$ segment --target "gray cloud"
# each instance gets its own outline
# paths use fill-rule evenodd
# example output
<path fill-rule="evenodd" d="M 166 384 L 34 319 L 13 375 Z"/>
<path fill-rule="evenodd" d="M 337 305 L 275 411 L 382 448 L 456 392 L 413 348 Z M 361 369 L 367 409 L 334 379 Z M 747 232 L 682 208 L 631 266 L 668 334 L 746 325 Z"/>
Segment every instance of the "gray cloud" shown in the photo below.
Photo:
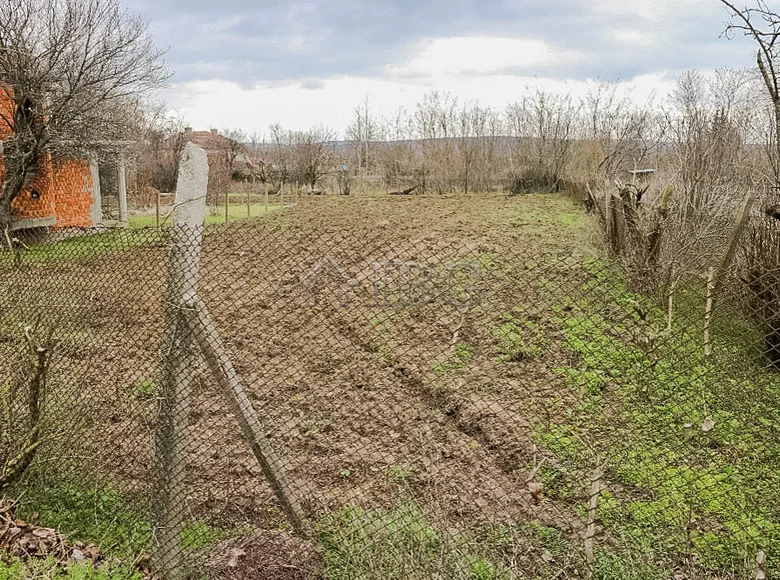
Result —
<path fill-rule="evenodd" d="M 300 81 L 314 89 L 323 78 L 344 75 L 384 77 L 386 64 L 403 62 L 412 56 L 421 39 L 465 35 L 504 36 L 543 40 L 555 50 L 577 51 L 585 56 L 580 62 L 505 72 L 554 78 L 579 79 L 597 77 L 607 79 L 628 79 L 637 75 L 662 71 L 673 73 L 690 68 L 712 68 L 718 66 L 750 66 L 751 56 L 748 41 L 718 39 L 726 14 L 714 3 L 695 10 L 674 9 L 668 17 L 650 21 L 629 14 L 593 13 L 587 1 L 563 0 L 384 0 L 380 1 L 340 0 L 279 1 L 225 0 L 218 2 L 202 0 L 172 0 L 162 5 L 154 0 L 129 0 L 128 8 L 149 20 L 159 44 L 170 47 L 167 59 L 176 73 L 175 82 L 203 79 L 225 79 L 248 85 Z M 647 45 L 616 42 L 615 33 L 628 30 L 652 39 Z"/>

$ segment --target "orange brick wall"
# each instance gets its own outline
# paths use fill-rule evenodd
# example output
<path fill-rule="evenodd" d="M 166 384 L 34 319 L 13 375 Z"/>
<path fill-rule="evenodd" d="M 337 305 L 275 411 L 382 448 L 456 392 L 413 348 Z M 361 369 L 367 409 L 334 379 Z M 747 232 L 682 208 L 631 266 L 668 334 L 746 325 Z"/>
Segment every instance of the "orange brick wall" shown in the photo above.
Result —
<path fill-rule="evenodd" d="M 50 156 L 46 156 L 41 161 L 38 172 L 32 183 L 21 192 L 13 202 L 12 207 L 15 219 L 34 219 L 52 217 L 55 215 L 54 199 L 52 192 L 52 165 Z M 34 189 L 40 193 L 40 199 L 32 199 L 32 193 Z"/>
<path fill-rule="evenodd" d="M 92 225 L 90 213 L 92 202 L 92 179 L 89 162 L 84 160 L 69 160 L 53 159 L 47 154 L 42 160 L 36 176 L 32 183 L 22 191 L 11 205 L 17 220 L 56 217 L 55 227 L 87 227 Z M 8 115 L 13 109 L 13 103 L 0 92 L 0 109 Z M 6 137 L 10 132 L 4 123 L 0 122 L 0 139 Z M 0 157 L 0 181 L 4 173 L 4 163 Z M 40 199 L 32 199 L 33 189 L 40 193 Z"/>
<path fill-rule="evenodd" d="M 92 191 L 92 178 L 89 162 L 84 160 L 54 161 L 54 182 L 52 187 L 57 221 L 55 227 L 88 227 L 92 225 L 90 213 L 93 202 Z"/>
<path fill-rule="evenodd" d="M 0 110 L 5 118 L 11 119 L 13 115 L 14 105 L 12 100 L 6 96 L 6 91 L 3 89 L 0 93 Z M 4 121 L 0 121 L 0 139 L 3 139 L 11 133 L 10 129 Z"/>

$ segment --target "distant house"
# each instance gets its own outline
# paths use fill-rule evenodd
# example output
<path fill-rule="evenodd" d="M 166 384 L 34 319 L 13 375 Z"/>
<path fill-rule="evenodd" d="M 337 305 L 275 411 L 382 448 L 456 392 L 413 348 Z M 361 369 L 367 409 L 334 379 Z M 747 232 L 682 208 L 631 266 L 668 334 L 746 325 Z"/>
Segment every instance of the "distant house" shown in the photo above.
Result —
<path fill-rule="evenodd" d="M 228 137 L 219 133 L 216 128 L 209 131 L 193 131 L 191 127 L 186 127 L 183 134 L 183 141 L 195 143 L 206 151 L 209 163 L 209 177 L 207 193 L 211 204 L 216 203 L 227 191 L 232 178 L 236 175 L 252 175 L 252 165 L 244 149 L 244 144 L 234 141 Z"/>
<path fill-rule="evenodd" d="M 12 230 L 42 227 L 65 228 L 115 225 L 127 222 L 127 204 L 124 165 L 120 158 L 116 164 L 107 164 L 101 167 L 96 160 L 59 158 L 47 154 L 42 157 L 35 178 L 13 201 L 12 208 L 14 219 Z M 2 142 L 10 136 L 10 129 L 2 123 L 0 127 L 0 181 L 4 178 L 5 166 L 2 156 Z M 12 115 L 14 104 L 4 93 L 0 93 L 0 109 Z M 113 184 L 114 193 L 108 192 L 104 199 L 101 195 L 101 182 Z M 116 208 L 115 215 L 105 215 L 104 206 Z"/>

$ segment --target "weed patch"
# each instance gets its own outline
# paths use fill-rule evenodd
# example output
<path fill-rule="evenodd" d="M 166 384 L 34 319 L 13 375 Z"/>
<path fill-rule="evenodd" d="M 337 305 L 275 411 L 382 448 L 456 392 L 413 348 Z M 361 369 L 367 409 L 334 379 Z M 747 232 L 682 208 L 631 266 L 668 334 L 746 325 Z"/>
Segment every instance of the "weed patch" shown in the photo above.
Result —
<path fill-rule="evenodd" d="M 417 579 L 508 580 L 520 573 L 551 578 L 564 571 L 575 572 L 570 567 L 573 560 L 581 561 L 577 548 L 558 530 L 533 523 L 520 526 L 482 525 L 470 531 L 444 533 L 428 521 L 422 510 L 413 502 L 403 501 L 394 510 L 386 511 L 347 506 L 343 510 L 324 519 L 319 526 L 319 540 L 324 552 L 325 567 L 322 576 L 330 580 L 365 579 Z M 529 560 L 517 562 L 518 553 L 524 554 Z"/>
<path fill-rule="evenodd" d="M 691 339 L 702 323 L 695 315 L 678 317 L 673 332 L 661 333 L 667 313 L 646 298 L 629 292 L 618 273 L 592 261 L 586 268 L 591 274 L 585 300 L 579 301 L 579 312 L 556 311 L 565 337 L 563 347 L 574 355 L 575 365 L 558 368 L 583 402 L 566 422 L 537 429 L 533 437 L 566 464 L 586 474 L 599 458 L 607 465 L 608 491 L 604 492 L 598 514 L 611 535 L 621 538 L 621 544 L 634 555 L 629 560 L 602 554 L 599 560 L 599 578 L 661 578 L 680 563 L 675 559 L 690 554 L 708 574 L 732 575 L 745 571 L 745 563 L 759 550 L 769 551 L 780 544 L 779 487 L 764 484 L 778 481 L 779 474 L 768 466 L 779 465 L 778 448 L 761 439 L 759 424 L 778 420 L 777 410 L 767 407 L 757 417 L 755 401 L 733 396 L 748 384 L 735 379 L 730 357 L 740 350 L 732 347 L 728 333 L 719 335 L 715 354 L 705 359 L 700 342 Z M 574 494 L 561 470 L 547 467 L 539 473 L 556 498 Z M 764 392 L 779 393 L 780 378 L 756 365 L 749 374 Z"/>

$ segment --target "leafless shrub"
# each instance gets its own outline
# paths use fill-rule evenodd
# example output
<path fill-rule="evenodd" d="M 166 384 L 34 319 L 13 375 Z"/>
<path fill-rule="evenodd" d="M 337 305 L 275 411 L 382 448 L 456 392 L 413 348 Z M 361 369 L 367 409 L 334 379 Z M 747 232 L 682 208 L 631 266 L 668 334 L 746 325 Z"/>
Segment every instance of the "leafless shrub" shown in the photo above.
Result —
<path fill-rule="evenodd" d="M 738 249 L 739 277 L 746 290 L 746 306 L 749 315 L 762 332 L 765 340 L 764 353 L 773 365 L 780 367 L 780 223 L 775 215 L 776 206 L 765 206 L 763 212 L 755 212 L 747 227 L 741 243 Z"/>
<path fill-rule="evenodd" d="M 18 374 L 14 377 L 9 377 L 0 387 L 0 410 L 2 417 L 0 424 L 0 494 L 22 478 L 32 463 L 42 439 L 42 416 L 45 405 L 48 373 L 52 342 L 51 335 L 43 341 L 39 341 L 36 328 L 28 327 L 24 331 L 26 351 L 22 356 Z"/>
<path fill-rule="evenodd" d="M 271 180 L 280 190 L 286 182 L 295 183 L 298 187 L 305 186 L 314 191 L 320 179 L 333 172 L 334 159 L 332 153 L 333 142 L 335 138 L 335 131 L 323 126 L 317 126 L 305 131 L 293 131 L 285 130 L 278 125 L 274 125 L 271 129 L 272 133 L 272 145 L 269 155 L 271 160 L 270 173 Z"/>
<path fill-rule="evenodd" d="M 512 139 L 511 160 L 513 175 L 519 175 L 523 172 L 529 172 L 537 176 L 543 176 L 547 189 L 558 191 L 571 157 L 573 141 L 579 107 L 568 95 L 557 95 L 539 91 L 532 97 L 524 99 L 509 106 L 506 112 L 507 128 Z"/>
<path fill-rule="evenodd" d="M 133 206 L 142 208 L 154 205 L 157 192 L 170 192 L 174 190 L 179 161 L 185 143 L 184 136 L 184 122 L 180 119 L 168 116 L 164 107 L 159 105 L 145 107 L 141 112 L 142 116 L 138 124 L 139 131 L 128 151 L 131 172 L 128 196 Z"/>

